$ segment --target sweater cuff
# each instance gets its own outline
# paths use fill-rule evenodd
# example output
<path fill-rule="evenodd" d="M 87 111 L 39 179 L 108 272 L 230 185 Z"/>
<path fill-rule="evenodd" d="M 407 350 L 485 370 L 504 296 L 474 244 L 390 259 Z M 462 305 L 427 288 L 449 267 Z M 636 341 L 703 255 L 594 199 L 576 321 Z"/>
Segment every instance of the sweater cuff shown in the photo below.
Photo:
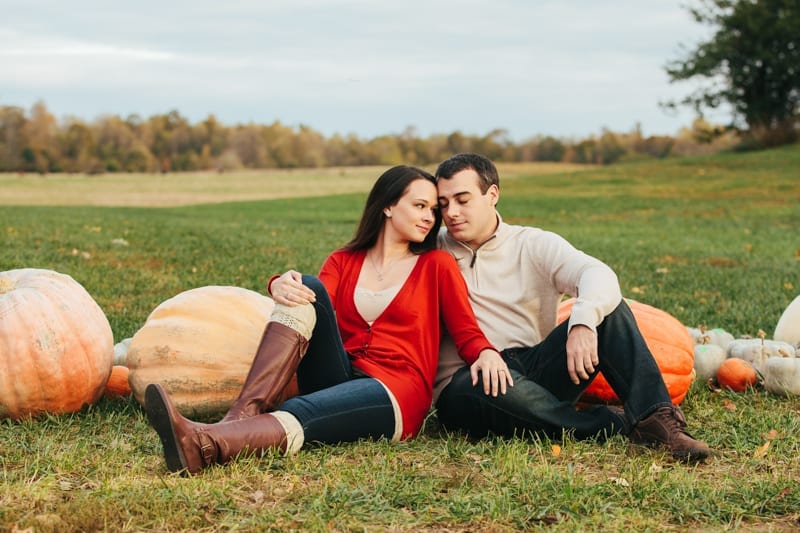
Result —
<path fill-rule="evenodd" d="M 575 325 L 583 325 L 596 332 L 596 328 L 603 320 L 603 316 L 599 308 L 584 301 L 576 300 L 571 310 L 568 325 L 568 333 Z"/>
<path fill-rule="evenodd" d="M 462 356 L 462 358 L 467 364 L 469 366 L 476 362 L 481 352 L 485 350 L 491 350 L 499 353 L 501 352 L 491 345 L 484 345 L 474 352 L 474 355 L 466 356 Z"/>

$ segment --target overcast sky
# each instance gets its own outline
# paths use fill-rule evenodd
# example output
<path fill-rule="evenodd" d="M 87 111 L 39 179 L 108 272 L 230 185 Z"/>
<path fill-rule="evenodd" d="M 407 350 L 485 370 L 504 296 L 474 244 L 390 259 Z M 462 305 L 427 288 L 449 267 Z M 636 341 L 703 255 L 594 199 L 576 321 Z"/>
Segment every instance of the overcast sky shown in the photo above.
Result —
<path fill-rule="evenodd" d="M 568 138 L 600 133 L 603 128 L 628 132 L 639 122 L 645 134 L 674 134 L 694 118 L 689 110 L 670 116 L 657 103 L 689 93 L 693 85 L 669 83 L 663 67 L 668 61 L 682 56 L 680 44 L 693 46 L 710 31 L 694 22 L 683 5 L 693 0 L 393 0 L 204 0 L 182 1 L 1 0 L 0 5 L 0 104 L 28 108 L 39 99 L 59 118 L 70 115 L 89 121 L 103 114 L 147 116 L 177 110 L 194 124 L 213 113 L 223 124 L 280 122 L 293 126 L 305 124 L 326 135 L 355 133 L 363 138 L 400 132 L 412 125 L 421 136 L 457 131 L 481 135 L 502 127 L 517 141 L 542 134 Z"/>

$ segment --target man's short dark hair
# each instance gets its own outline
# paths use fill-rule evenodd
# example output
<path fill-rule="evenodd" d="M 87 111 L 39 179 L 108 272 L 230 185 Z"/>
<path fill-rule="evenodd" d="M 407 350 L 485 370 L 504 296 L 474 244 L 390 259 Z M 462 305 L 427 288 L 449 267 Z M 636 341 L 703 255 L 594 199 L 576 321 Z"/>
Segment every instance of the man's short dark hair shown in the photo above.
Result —
<path fill-rule="evenodd" d="M 457 173 L 466 169 L 473 169 L 479 176 L 479 185 L 482 194 L 485 194 L 491 185 L 497 185 L 499 189 L 499 177 L 497 169 L 493 162 L 485 156 L 474 153 L 459 153 L 442 162 L 438 167 L 435 174 L 437 183 L 439 179 L 450 179 Z"/>

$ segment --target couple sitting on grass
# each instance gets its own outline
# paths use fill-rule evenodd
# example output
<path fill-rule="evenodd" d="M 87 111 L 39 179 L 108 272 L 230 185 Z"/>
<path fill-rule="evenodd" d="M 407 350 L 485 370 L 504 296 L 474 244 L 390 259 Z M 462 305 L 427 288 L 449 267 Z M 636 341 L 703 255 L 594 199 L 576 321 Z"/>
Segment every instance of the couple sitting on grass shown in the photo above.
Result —
<path fill-rule="evenodd" d="M 326 258 L 318 277 L 291 271 L 271 279 L 267 287 L 276 304 L 239 397 L 220 423 L 196 423 L 181 416 L 160 384 L 147 386 L 144 410 L 162 442 L 168 470 L 195 473 L 210 465 L 226 463 L 239 454 L 277 450 L 291 454 L 310 442 L 336 444 L 365 438 L 399 440 L 415 437 L 433 403 L 443 427 L 475 436 L 539 434 L 559 439 L 566 431 L 578 438 L 604 439 L 621 432 L 637 444 L 665 447 L 676 459 L 698 461 L 710 455 L 710 447 L 688 435 L 682 411 L 673 406 L 661 374 L 620 291 L 616 275 L 606 264 L 580 251 L 555 233 L 504 223 L 495 208 L 499 198 L 499 180 L 495 164 L 479 154 L 458 154 L 440 164 L 435 177 L 417 167 L 399 166 L 389 169 L 374 183 L 353 240 Z M 597 405 L 577 410 L 577 399 L 601 370 L 625 407 Z M 556 326 L 556 309 L 564 293 L 577 298 L 568 320 Z M 296 372 L 300 395 L 283 401 L 282 392 Z"/>

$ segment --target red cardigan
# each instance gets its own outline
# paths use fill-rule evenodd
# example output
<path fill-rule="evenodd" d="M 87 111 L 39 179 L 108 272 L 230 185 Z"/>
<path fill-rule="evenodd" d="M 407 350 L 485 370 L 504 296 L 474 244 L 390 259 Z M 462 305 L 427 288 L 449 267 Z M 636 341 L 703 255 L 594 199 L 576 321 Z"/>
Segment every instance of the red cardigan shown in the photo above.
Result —
<path fill-rule="evenodd" d="M 468 299 L 467 287 L 454 259 L 446 252 L 435 250 L 420 255 L 414 268 L 396 296 L 371 326 L 360 316 L 355 305 L 354 296 L 357 281 L 366 256 L 364 251 L 352 252 L 340 250 L 331 254 L 322 266 L 320 277 L 331 297 L 345 349 L 350 355 L 353 366 L 382 382 L 395 396 L 402 414 L 402 439 L 410 438 L 418 433 L 431 404 L 433 383 L 436 371 L 441 337 L 445 327 L 454 340 L 460 355 L 469 364 L 473 363 L 483 349 L 494 349 L 479 328 Z"/>

